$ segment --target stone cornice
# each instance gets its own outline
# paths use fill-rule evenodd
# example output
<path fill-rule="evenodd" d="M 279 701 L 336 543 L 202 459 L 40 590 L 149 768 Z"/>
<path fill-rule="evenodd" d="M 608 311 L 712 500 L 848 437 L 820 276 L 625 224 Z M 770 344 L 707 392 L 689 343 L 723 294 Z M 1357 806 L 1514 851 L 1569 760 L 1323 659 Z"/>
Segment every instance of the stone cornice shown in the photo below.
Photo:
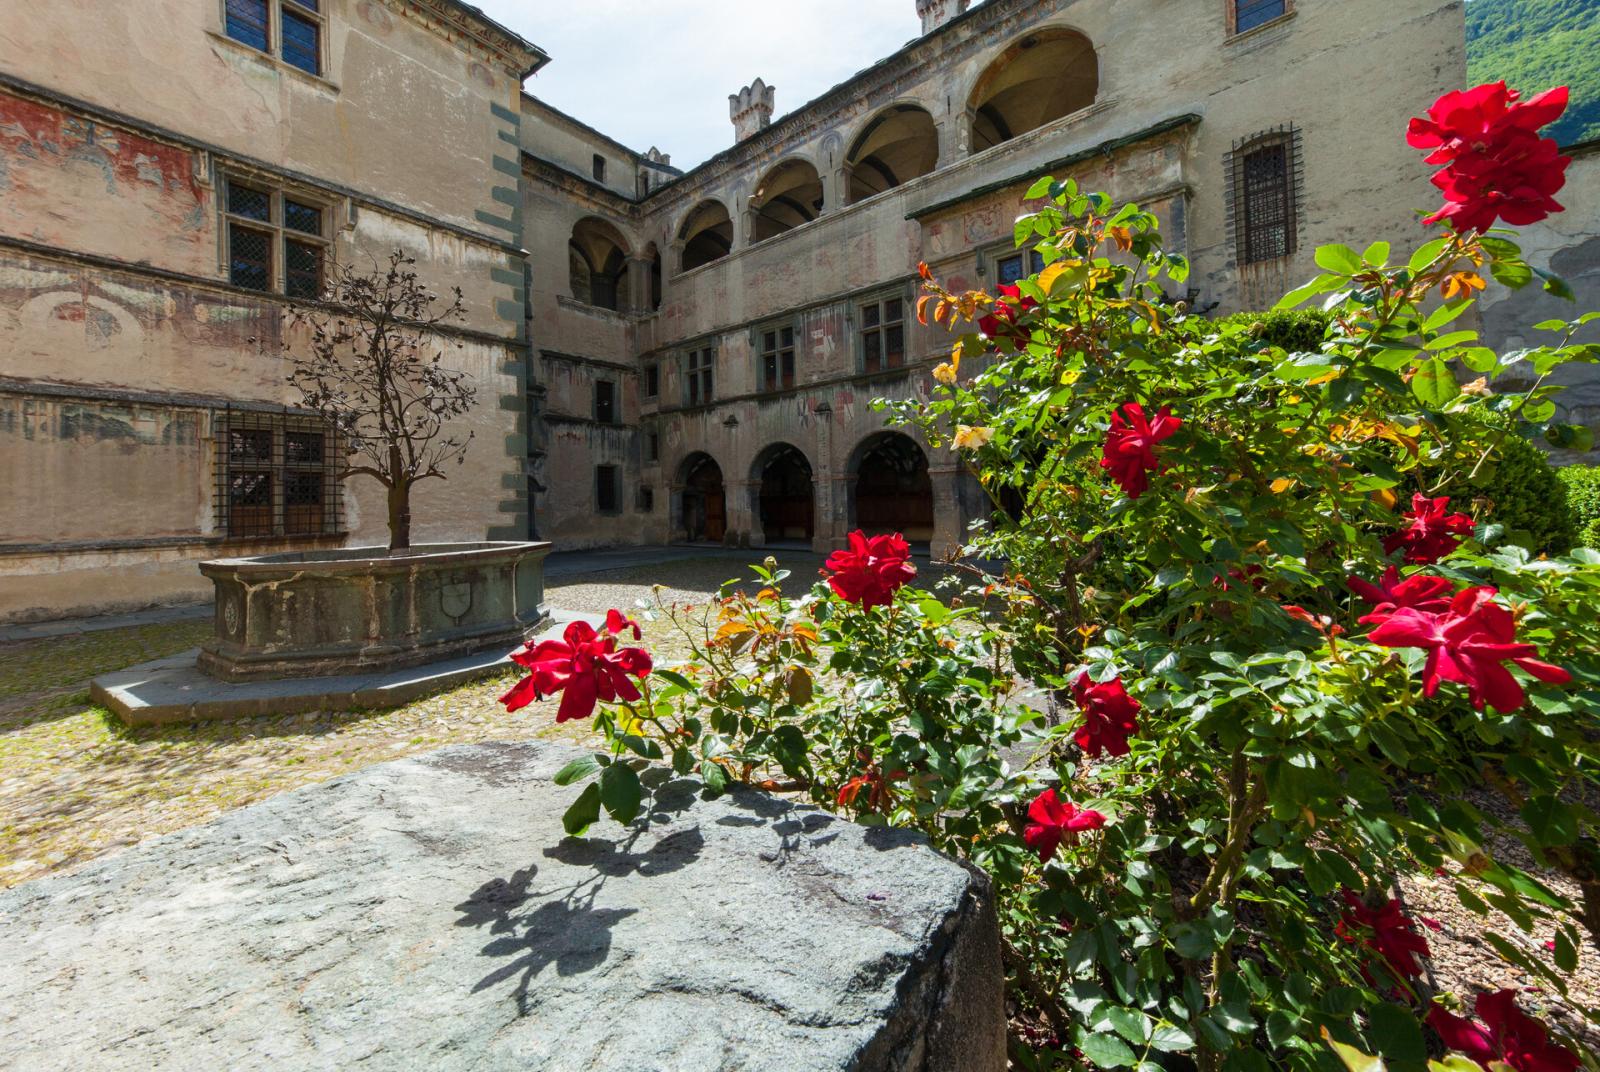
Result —
<path fill-rule="evenodd" d="M 490 54 L 507 73 L 520 80 L 531 76 L 550 61 L 549 55 L 536 45 L 491 18 L 478 8 L 459 0 L 388 0 L 429 17 L 453 40 L 464 38 Z"/>

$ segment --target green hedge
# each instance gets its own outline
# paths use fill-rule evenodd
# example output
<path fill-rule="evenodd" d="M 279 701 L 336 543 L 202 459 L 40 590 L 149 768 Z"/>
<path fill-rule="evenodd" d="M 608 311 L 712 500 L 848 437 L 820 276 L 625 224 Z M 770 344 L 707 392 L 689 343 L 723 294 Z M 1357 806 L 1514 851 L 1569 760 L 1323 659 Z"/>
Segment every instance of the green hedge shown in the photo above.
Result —
<path fill-rule="evenodd" d="M 1220 325 L 1258 326 L 1253 333 L 1271 345 L 1293 352 L 1316 350 L 1320 346 L 1333 319 L 1331 314 L 1320 310 L 1293 310 L 1272 312 L 1246 312 L 1219 318 L 1214 322 Z"/>
<path fill-rule="evenodd" d="M 1578 533 L 1578 542 L 1584 546 L 1600 549 L 1600 468 L 1592 466 L 1571 465 L 1557 471 L 1566 489 L 1569 506 L 1575 517 Z"/>
<path fill-rule="evenodd" d="M 1497 458 L 1483 469 L 1466 494 L 1452 494 L 1453 499 L 1483 499 L 1489 502 L 1488 520 L 1505 527 L 1508 540 L 1538 553 L 1563 554 L 1570 550 L 1577 539 L 1579 523 L 1568 501 L 1568 485 L 1540 448 L 1513 432 L 1501 443 Z"/>

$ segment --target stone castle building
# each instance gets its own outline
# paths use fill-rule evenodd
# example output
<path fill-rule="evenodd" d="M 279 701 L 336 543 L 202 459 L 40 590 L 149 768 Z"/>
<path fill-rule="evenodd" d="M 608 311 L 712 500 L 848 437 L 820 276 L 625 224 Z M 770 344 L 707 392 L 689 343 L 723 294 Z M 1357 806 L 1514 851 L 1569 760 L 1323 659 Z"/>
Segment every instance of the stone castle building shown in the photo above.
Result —
<path fill-rule="evenodd" d="M 1193 265 L 1190 299 L 1219 313 L 1263 306 L 1310 273 L 1316 245 L 1404 233 L 1434 199 L 1426 167 L 1400 136 L 1410 115 L 1465 79 L 1463 0 L 934 0 L 907 0 L 907 46 L 779 119 L 776 88 L 758 78 L 730 97 L 732 147 L 685 173 L 659 151 L 635 152 L 521 89 L 548 56 L 459 0 L 102 0 L 90 34 L 75 0 L 37 0 L 26 18 L 0 18 L 0 621 L 206 597 L 196 561 L 226 554 L 383 541 L 383 497 L 369 480 L 335 481 L 336 445 L 294 405 L 282 354 L 285 300 L 315 294 L 327 264 L 405 248 L 434 287 L 461 286 L 471 314 L 440 346 L 480 387 L 473 447 L 461 472 L 418 489 L 417 541 L 539 536 L 565 548 L 689 541 L 832 548 L 853 528 L 899 529 L 941 554 L 987 509 L 951 454 L 889 424 L 871 401 L 924 397 L 950 337 L 914 320 L 918 262 L 955 286 L 990 288 L 1033 270 L 1011 239 L 1027 186 L 1046 173 L 1147 205 Z"/>

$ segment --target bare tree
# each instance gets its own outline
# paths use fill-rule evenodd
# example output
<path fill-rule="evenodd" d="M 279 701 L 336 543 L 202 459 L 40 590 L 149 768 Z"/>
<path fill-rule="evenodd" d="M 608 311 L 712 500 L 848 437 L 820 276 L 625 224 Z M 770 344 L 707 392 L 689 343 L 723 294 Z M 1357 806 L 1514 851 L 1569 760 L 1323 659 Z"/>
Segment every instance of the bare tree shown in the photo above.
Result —
<path fill-rule="evenodd" d="M 473 433 L 447 432 L 447 424 L 473 407 L 476 392 L 465 373 L 442 365 L 437 328 L 465 318 L 462 292 L 455 287 L 447 306 L 434 308 L 443 298 L 427 289 L 414 270 L 415 260 L 398 249 L 365 274 L 348 265 L 334 265 L 320 304 L 293 307 L 290 324 L 310 331 L 308 343 L 286 342 L 285 351 L 293 366 L 288 381 L 301 391 L 304 406 L 319 413 L 334 429 L 348 459 L 339 478 L 366 473 L 387 488 L 390 551 L 410 547 L 410 497 L 413 486 L 426 478 L 443 478 L 449 462 L 461 463 Z"/>

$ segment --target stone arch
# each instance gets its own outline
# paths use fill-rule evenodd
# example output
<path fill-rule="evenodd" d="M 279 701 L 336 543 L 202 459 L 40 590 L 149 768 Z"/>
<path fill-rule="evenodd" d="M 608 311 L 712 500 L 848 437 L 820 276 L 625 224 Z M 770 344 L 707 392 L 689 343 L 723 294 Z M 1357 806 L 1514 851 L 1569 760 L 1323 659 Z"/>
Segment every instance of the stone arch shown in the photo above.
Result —
<path fill-rule="evenodd" d="M 850 455 L 848 470 L 849 484 L 849 527 L 870 534 L 901 532 L 912 543 L 931 543 L 935 534 L 935 502 L 928 455 L 924 449 L 908 435 L 894 431 L 881 431 L 865 437 Z"/>
<path fill-rule="evenodd" d="M 749 476 L 753 500 L 753 515 L 758 524 L 753 543 L 764 545 L 779 541 L 803 541 L 809 546 L 816 535 L 817 509 L 817 493 L 814 468 L 804 452 L 788 442 L 779 441 L 768 445 L 752 461 Z"/>
<path fill-rule="evenodd" d="M 844 204 L 853 204 L 933 171 L 939 159 L 939 136 L 933 116 L 919 104 L 899 103 L 882 110 L 868 120 L 853 141 L 845 160 L 846 188 Z"/>
<path fill-rule="evenodd" d="M 616 311 L 622 307 L 626 286 L 630 248 L 626 239 L 615 226 L 598 217 L 586 217 L 575 223 L 569 243 L 569 267 L 571 291 L 574 299 L 596 307 Z"/>
<path fill-rule="evenodd" d="M 1099 88 L 1099 59 L 1090 40 L 1078 31 L 1060 26 L 1032 31 L 1002 50 L 978 79 L 967 101 L 971 125 L 971 152 L 975 154 L 1094 104 Z"/>
<path fill-rule="evenodd" d="M 814 164 L 808 159 L 796 157 L 780 162 L 766 173 L 749 199 L 750 211 L 750 242 L 760 242 L 812 221 L 823 211 L 825 197 L 822 180 Z"/>
<path fill-rule="evenodd" d="M 685 456 L 678 466 L 672 490 L 673 504 L 672 528 L 674 537 L 690 541 L 724 542 L 728 533 L 728 519 L 726 489 L 720 464 L 708 452 L 696 451 Z"/>
<path fill-rule="evenodd" d="M 720 201 L 712 199 L 701 202 L 688 212 L 678 232 L 678 239 L 681 249 L 680 271 L 687 272 L 725 257 L 732 249 L 734 236 L 732 219 L 726 206 Z"/>

